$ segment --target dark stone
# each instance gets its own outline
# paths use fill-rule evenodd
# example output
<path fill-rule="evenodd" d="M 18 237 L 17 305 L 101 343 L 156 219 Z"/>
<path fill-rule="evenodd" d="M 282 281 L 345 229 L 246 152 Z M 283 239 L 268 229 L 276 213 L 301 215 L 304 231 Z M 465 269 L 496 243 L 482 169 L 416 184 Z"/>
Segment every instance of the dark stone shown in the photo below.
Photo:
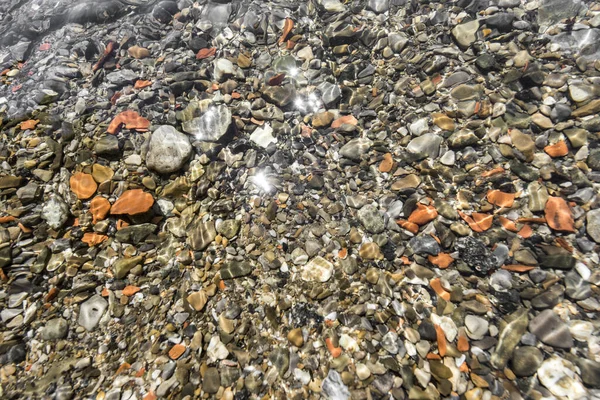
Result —
<path fill-rule="evenodd" d="M 460 258 L 463 261 L 468 265 L 476 270 L 480 276 L 485 276 L 497 268 L 498 264 L 496 256 L 487 248 L 483 242 L 473 237 L 466 237 L 458 240 L 455 247 L 459 250 Z"/>
<path fill-rule="evenodd" d="M 434 238 L 428 235 L 418 236 L 413 238 L 409 241 L 409 245 L 415 254 L 422 255 L 437 255 L 441 250 L 440 246 Z"/>
<path fill-rule="evenodd" d="M 565 251 L 564 253 L 545 255 L 541 256 L 541 260 L 540 265 L 543 268 L 551 268 L 563 270 L 570 270 L 574 267 L 576 263 L 576 259 L 569 253 Z"/>
<path fill-rule="evenodd" d="M 433 341 L 437 340 L 437 336 L 436 331 L 434 325 L 426 321 L 424 321 L 419 325 L 418 329 L 421 339 L 427 340 L 429 341 Z"/>
<path fill-rule="evenodd" d="M 179 11 L 178 8 L 177 3 L 173 1 L 162 1 L 155 5 L 151 15 L 158 21 L 164 24 L 168 24 L 172 20 L 174 15 Z"/>
<path fill-rule="evenodd" d="M 513 22 L 515 18 L 514 14 L 506 12 L 502 13 L 497 13 L 487 18 L 485 22 L 488 27 L 494 29 L 494 28 L 502 32 L 506 32 L 511 30 Z"/>
<path fill-rule="evenodd" d="M 517 376 L 522 377 L 533 376 L 543 361 L 544 357 L 541 351 L 535 347 L 525 346 L 514 349 L 513 356 L 511 362 L 513 371 Z"/>

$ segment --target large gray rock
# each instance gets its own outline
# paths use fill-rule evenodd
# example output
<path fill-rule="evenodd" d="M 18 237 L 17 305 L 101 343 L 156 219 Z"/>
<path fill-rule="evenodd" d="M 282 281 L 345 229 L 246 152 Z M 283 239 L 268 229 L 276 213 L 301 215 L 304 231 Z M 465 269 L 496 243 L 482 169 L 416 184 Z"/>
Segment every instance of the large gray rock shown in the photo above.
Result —
<path fill-rule="evenodd" d="M 182 168 L 184 164 L 189 158 L 192 152 L 192 147 L 187 136 L 171 126 L 163 125 L 153 132 L 150 139 L 149 148 L 146 158 L 146 163 L 149 168 L 163 174 L 172 173 Z"/>
<path fill-rule="evenodd" d="M 407 147 L 408 151 L 415 154 L 422 153 L 426 155 L 431 158 L 437 158 L 439 154 L 439 149 L 441 144 L 443 140 L 442 137 L 432 133 L 427 133 L 423 135 L 415 138 L 410 141 Z"/>
<path fill-rule="evenodd" d="M 373 143 L 372 141 L 366 138 L 357 138 L 351 140 L 343 146 L 340 150 L 340 154 L 345 157 L 354 160 L 359 160 L 363 154 L 364 154 L 369 150 Z"/>
<path fill-rule="evenodd" d="M 105 311 L 108 306 L 108 302 L 99 295 L 94 295 L 86 301 L 80 305 L 80 311 L 78 320 L 79 324 L 89 331 L 93 331 L 99 323 L 101 318 Z"/>
<path fill-rule="evenodd" d="M 542 342 L 548 345 L 558 348 L 571 348 L 574 344 L 573 339 L 568 327 L 551 309 L 548 309 L 543 311 L 529 322 L 529 330 Z"/>
<path fill-rule="evenodd" d="M 452 34 L 454 38 L 458 44 L 463 50 L 469 47 L 477 38 L 476 34 L 479 27 L 479 23 L 476 19 L 456 26 L 452 30 Z"/>
<path fill-rule="evenodd" d="M 62 318 L 55 318 L 47 321 L 44 327 L 41 332 L 42 339 L 47 340 L 54 340 L 61 339 L 66 337 L 68 332 L 68 325 L 66 320 Z"/>
<path fill-rule="evenodd" d="M 209 107 L 207 111 L 201 116 L 192 119 L 183 123 L 182 128 L 185 132 L 193 136 L 196 140 L 203 141 L 214 142 L 218 141 L 226 135 L 230 128 L 232 123 L 232 114 L 228 107 L 224 105 L 220 105 L 215 107 Z"/>
<path fill-rule="evenodd" d="M 586 216 L 586 230 L 588 234 L 595 242 L 600 243 L 600 209 L 596 209 L 588 212 Z"/>

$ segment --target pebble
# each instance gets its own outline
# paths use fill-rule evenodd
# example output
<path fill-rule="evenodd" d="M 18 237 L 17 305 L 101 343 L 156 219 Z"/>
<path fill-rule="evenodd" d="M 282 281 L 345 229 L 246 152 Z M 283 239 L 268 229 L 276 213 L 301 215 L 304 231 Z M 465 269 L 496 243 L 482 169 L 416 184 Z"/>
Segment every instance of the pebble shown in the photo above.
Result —
<path fill-rule="evenodd" d="M 302 271 L 301 278 L 305 281 L 327 282 L 331 277 L 333 273 L 334 268 L 332 263 L 320 256 L 317 256 L 311 260 L 306 264 L 302 267 Z"/>
<path fill-rule="evenodd" d="M 146 163 L 148 167 L 159 173 L 164 174 L 172 173 L 182 168 L 184 164 L 189 158 L 192 152 L 192 147 L 186 135 L 178 131 L 173 126 L 163 125 L 153 132 L 150 139 L 148 152 L 146 155 Z"/>
<path fill-rule="evenodd" d="M 567 325 L 551 310 L 544 310 L 529 322 L 529 330 L 542 342 L 551 346 L 559 348 L 571 348 L 574 344 L 573 339 Z"/>
<path fill-rule="evenodd" d="M 108 306 L 108 302 L 98 295 L 94 295 L 87 300 L 81 304 L 79 314 L 78 321 L 79 325 L 83 326 L 87 331 L 92 331 L 96 328 L 100 321 L 104 313 Z"/>
<path fill-rule="evenodd" d="M 537 371 L 544 359 L 542 352 L 538 348 L 529 346 L 524 346 L 515 349 L 511 362 L 512 371 L 519 377 L 525 377 L 532 376 Z"/>

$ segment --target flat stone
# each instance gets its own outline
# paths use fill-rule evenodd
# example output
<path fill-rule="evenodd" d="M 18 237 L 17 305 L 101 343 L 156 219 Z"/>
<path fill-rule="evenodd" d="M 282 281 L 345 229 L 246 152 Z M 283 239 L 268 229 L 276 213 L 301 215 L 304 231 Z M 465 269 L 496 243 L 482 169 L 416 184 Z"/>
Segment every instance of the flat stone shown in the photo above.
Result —
<path fill-rule="evenodd" d="M 116 278 L 121 279 L 125 278 L 130 271 L 134 267 L 142 262 L 143 258 L 142 256 L 136 256 L 134 257 L 117 259 L 113 264 L 112 268 Z"/>
<path fill-rule="evenodd" d="M 202 388 L 204 392 L 209 394 L 213 394 L 217 393 L 221 385 L 221 380 L 220 375 L 218 369 L 213 367 L 209 367 L 204 373 L 202 381 Z"/>
<path fill-rule="evenodd" d="M 253 265 L 249 262 L 243 261 L 231 261 L 221 267 L 220 272 L 221 279 L 226 280 L 245 276 L 250 274 L 254 269 Z"/>
<path fill-rule="evenodd" d="M 471 315 L 467 315 L 465 318 L 465 325 L 467 329 L 467 334 L 471 339 L 476 340 L 480 340 L 488 333 L 489 323 L 488 321 L 480 317 Z"/>
<path fill-rule="evenodd" d="M 479 23 L 477 20 L 473 20 L 456 26 L 452 29 L 452 34 L 461 49 L 465 49 L 469 47 L 477 38 L 476 34 L 479 27 Z"/>
<path fill-rule="evenodd" d="M 305 281 L 309 281 L 324 282 L 328 281 L 331 277 L 333 273 L 333 264 L 322 257 L 318 256 L 311 260 L 306 264 L 302 267 L 301 278 Z"/>
<path fill-rule="evenodd" d="M 400 179 L 393 182 L 391 186 L 391 190 L 396 191 L 412 188 L 417 188 L 421 184 L 421 180 L 418 175 L 414 174 L 409 174 Z"/>
<path fill-rule="evenodd" d="M 230 131 L 232 124 L 232 113 L 226 105 L 219 105 L 217 106 L 210 106 L 201 116 L 190 119 L 192 120 L 182 122 L 182 127 L 183 131 L 193 136 L 195 140 L 210 142 L 217 142 L 224 138 Z"/>
<path fill-rule="evenodd" d="M 98 295 L 94 295 L 85 302 L 81 304 L 79 314 L 78 323 L 82 326 L 89 331 L 93 331 L 99 323 L 101 318 L 105 311 L 108 306 L 108 303 L 105 299 Z"/>
<path fill-rule="evenodd" d="M 217 234 L 215 227 L 214 221 L 205 221 L 207 222 L 198 221 L 190 230 L 188 234 L 188 241 L 193 250 L 201 251 L 206 249 L 214 240 Z"/>
<path fill-rule="evenodd" d="M 530 321 L 529 325 L 529 329 L 539 340 L 548 345 L 558 348 L 571 348 L 574 344 L 572 336 L 567 326 L 552 310 L 548 309 L 543 311 Z"/>
<path fill-rule="evenodd" d="M 505 320 L 506 323 L 501 330 L 498 338 L 498 342 L 492 355 L 490 360 L 492 365 L 497 369 L 501 369 L 505 367 L 513 353 L 522 336 L 526 331 L 528 323 L 528 312 L 526 308 L 522 308 L 509 315 Z"/>
<path fill-rule="evenodd" d="M 431 158 L 437 158 L 439 154 L 439 149 L 441 144 L 443 140 L 442 137 L 432 133 L 428 133 L 415 138 L 411 140 L 407 146 L 407 150 L 412 153 L 418 154 L 422 153 L 426 155 Z"/>
<path fill-rule="evenodd" d="M 366 138 L 357 138 L 351 140 L 343 146 L 340 150 L 340 154 L 345 157 L 354 160 L 360 160 L 361 156 L 369 151 L 373 143 L 372 141 Z"/>
<path fill-rule="evenodd" d="M 527 161 L 532 161 L 535 148 L 535 143 L 530 135 L 525 134 L 517 129 L 513 129 L 510 133 L 511 140 L 514 147 L 518 150 L 526 157 Z"/>
<path fill-rule="evenodd" d="M 544 357 L 541 351 L 535 347 L 527 346 L 515 348 L 511 362 L 512 371 L 519 377 L 526 377 L 531 376 L 536 373 L 537 370 L 543 361 Z"/>
<path fill-rule="evenodd" d="M 288 84 L 283 86 L 270 86 L 264 89 L 262 93 L 267 101 L 276 105 L 279 107 L 285 107 L 291 104 L 295 100 L 296 96 L 296 91 L 294 86 Z"/>
<path fill-rule="evenodd" d="M 66 337 L 68 332 L 68 325 L 67 321 L 63 318 L 54 318 L 47 321 L 41 333 L 42 339 L 47 340 L 53 340 L 62 339 Z"/>

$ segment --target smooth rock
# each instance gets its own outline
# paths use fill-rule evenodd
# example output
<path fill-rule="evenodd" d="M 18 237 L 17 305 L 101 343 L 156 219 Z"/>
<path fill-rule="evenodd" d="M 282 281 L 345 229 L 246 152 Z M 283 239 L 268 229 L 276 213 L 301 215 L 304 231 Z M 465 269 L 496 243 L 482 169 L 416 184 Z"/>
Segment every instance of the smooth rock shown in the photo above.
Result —
<path fill-rule="evenodd" d="M 99 323 L 101 318 L 105 311 L 108 306 L 108 303 L 105 299 L 98 295 L 94 295 L 85 302 L 81 304 L 79 313 L 78 322 L 79 324 L 89 331 L 93 331 Z"/>
<path fill-rule="evenodd" d="M 479 23 L 477 20 L 473 20 L 456 26 L 452 29 L 452 34 L 454 38 L 458 44 L 463 50 L 469 47 L 477 38 L 476 34 L 479 27 Z"/>
<path fill-rule="evenodd" d="M 198 221 L 190 230 L 188 234 L 188 241 L 193 250 L 201 251 L 206 249 L 214 240 L 217 234 L 215 227 L 214 221 L 205 221 L 207 222 Z"/>
<path fill-rule="evenodd" d="M 357 138 L 351 140 L 343 146 L 340 150 L 340 154 L 345 157 L 354 160 L 360 160 L 362 155 L 369 151 L 373 143 L 372 141 L 366 138 Z"/>
<path fill-rule="evenodd" d="M 146 155 L 146 163 L 149 168 L 154 170 L 159 173 L 164 174 L 172 173 L 181 169 L 192 153 L 192 147 L 187 136 L 171 126 L 163 125 L 153 132 L 150 139 L 148 152 Z"/>
<path fill-rule="evenodd" d="M 253 265 L 249 262 L 245 261 L 231 261 L 221 267 L 220 274 L 223 280 L 231 279 L 249 275 L 254 269 Z"/>
<path fill-rule="evenodd" d="M 411 140 L 407 146 L 407 150 L 412 153 L 418 154 L 422 153 L 426 155 L 431 158 L 437 158 L 439 154 L 439 149 L 441 144 L 443 140 L 442 137 L 432 133 L 427 133 L 415 138 Z"/>
<path fill-rule="evenodd" d="M 305 281 L 309 281 L 324 282 L 328 281 L 331 277 L 333 273 L 333 264 L 322 257 L 318 255 L 302 267 L 301 278 Z"/>
<path fill-rule="evenodd" d="M 67 321 L 63 318 L 54 318 L 47 321 L 41 333 L 42 339 L 47 340 L 53 340 L 62 339 L 66 337 L 68 332 L 68 325 Z"/>
<path fill-rule="evenodd" d="M 573 339 L 568 327 L 551 309 L 548 309 L 543 311 L 530 321 L 529 326 L 529 330 L 541 341 L 546 344 L 554 347 L 567 349 L 573 347 L 574 344 Z"/>
<path fill-rule="evenodd" d="M 210 106 L 201 116 L 182 123 L 182 129 L 187 133 L 193 136 L 197 140 L 202 141 L 215 142 L 219 141 L 229 133 L 232 125 L 232 113 L 226 105 L 219 105 L 217 106 Z"/>
<path fill-rule="evenodd" d="M 511 362 L 512 370 L 517 376 L 522 377 L 533 376 L 543 361 L 544 357 L 541 351 L 535 347 L 527 346 L 515 348 Z"/>

